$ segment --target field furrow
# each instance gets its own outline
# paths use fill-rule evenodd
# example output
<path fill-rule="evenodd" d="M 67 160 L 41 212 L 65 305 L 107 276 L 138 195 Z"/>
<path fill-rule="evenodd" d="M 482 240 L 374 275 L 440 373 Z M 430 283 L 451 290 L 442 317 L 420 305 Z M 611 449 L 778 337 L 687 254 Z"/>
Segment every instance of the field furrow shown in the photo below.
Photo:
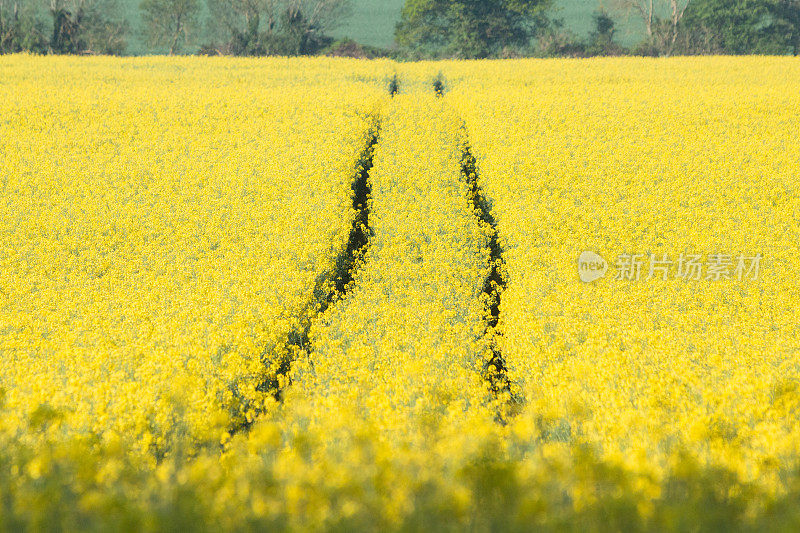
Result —
<path fill-rule="evenodd" d="M 255 424 L 247 440 L 232 443 L 231 461 L 238 461 L 250 451 L 280 435 L 275 457 L 262 464 L 293 499 L 286 504 L 310 509 L 298 524 L 324 524 L 326 519 L 309 505 L 319 493 L 345 494 L 350 486 L 368 486 L 377 491 L 357 506 L 380 506 L 395 510 L 382 518 L 386 526 L 395 525 L 418 504 L 419 489 L 429 482 L 422 473 L 432 468 L 456 476 L 466 458 L 480 452 L 486 441 L 466 429 L 490 434 L 497 425 L 495 401 L 483 368 L 493 355 L 486 323 L 488 305 L 483 290 L 491 271 L 491 230 L 477 215 L 470 183 L 462 172 L 463 138 L 459 122 L 438 99 L 416 95 L 397 95 L 386 108 L 370 174 L 369 245 L 345 298 L 331 306 L 311 328 L 309 354 L 296 361 L 282 411 Z M 458 453 L 453 448 L 453 437 L 459 439 Z M 367 469 L 359 457 L 370 457 Z"/>
<path fill-rule="evenodd" d="M 284 389 L 291 383 L 290 371 L 293 363 L 301 353 L 308 357 L 311 349 L 309 334 L 314 321 L 320 317 L 333 303 L 346 296 L 353 285 L 353 277 L 363 261 L 369 241 L 371 230 L 369 223 L 370 210 L 368 201 L 371 190 L 369 174 L 373 166 L 374 150 L 379 138 L 380 124 L 378 118 L 373 118 L 369 129 L 367 143 L 357 160 L 355 175 L 352 182 L 352 208 L 350 230 L 346 240 L 342 244 L 331 265 L 319 274 L 314 282 L 313 295 L 308 305 L 301 311 L 299 323 L 288 333 L 285 343 L 285 349 L 273 350 L 265 353 L 266 357 L 262 357 L 262 362 L 268 370 L 267 379 L 257 386 L 260 391 L 271 393 L 276 400 L 282 399 Z M 236 431 L 249 427 L 256 417 L 250 417 Z"/>
<path fill-rule="evenodd" d="M 489 259 L 488 237 L 473 213 L 469 188 L 460 171 L 461 150 L 458 126 L 446 110 L 431 100 L 422 105 L 407 97 L 397 96 L 387 112 L 371 175 L 370 245 L 347 297 L 331 309 L 311 332 L 312 354 L 309 365 L 297 364 L 297 394 L 311 401 L 342 401 L 359 416 L 380 416 L 390 412 L 405 424 L 414 422 L 415 413 L 430 397 L 429 390 L 462 391 L 451 399 L 466 404 L 479 400 L 484 391 L 478 392 L 480 360 L 484 352 L 484 306 L 481 297 Z M 435 403 L 426 409 L 443 407 Z"/>
<path fill-rule="evenodd" d="M 466 127 L 462 128 L 462 162 L 461 171 L 469 187 L 472 204 L 479 222 L 488 236 L 490 253 L 489 262 L 489 273 L 484 282 L 483 289 L 486 310 L 485 323 L 485 340 L 490 343 L 491 355 L 484 363 L 484 374 L 494 395 L 499 401 L 500 410 L 499 419 L 504 422 L 510 408 L 514 411 L 516 405 L 523 401 L 518 387 L 513 386 L 508 376 L 508 369 L 501 349 L 500 310 L 503 293 L 507 286 L 505 267 L 505 261 L 499 239 L 499 229 L 492 211 L 492 206 L 480 183 L 476 160 L 471 148 Z M 437 90 L 436 95 L 443 96 L 442 91 Z"/>

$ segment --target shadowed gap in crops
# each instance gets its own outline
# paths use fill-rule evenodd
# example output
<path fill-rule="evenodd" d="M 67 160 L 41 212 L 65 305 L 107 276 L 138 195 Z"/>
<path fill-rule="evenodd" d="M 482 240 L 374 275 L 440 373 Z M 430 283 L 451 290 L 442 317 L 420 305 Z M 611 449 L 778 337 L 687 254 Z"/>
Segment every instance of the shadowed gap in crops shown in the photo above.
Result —
<path fill-rule="evenodd" d="M 507 366 L 497 341 L 501 334 L 498 330 L 501 298 L 507 284 L 504 274 L 505 263 L 503 257 L 503 251 L 498 240 L 498 227 L 492 212 L 492 207 L 478 181 L 477 161 L 467 140 L 466 127 L 463 131 L 465 141 L 462 148 L 461 171 L 469 187 L 471 200 L 480 223 L 490 228 L 489 246 L 490 250 L 490 272 L 484 282 L 483 291 L 487 307 L 485 335 L 491 340 L 492 355 L 483 365 L 484 376 L 493 395 L 498 399 L 503 398 L 507 404 L 498 416 L 498 422 L 505 423 L 506 414 L 514 412 L 514 407 L 520 404 L 522 400 L 513 390 L 509 379 Z"/>
<path fill-rule="evenodd" d="M 432 85 L 434 92 L 437 97 L 443 97 L 446 89 L 443 74 L 440 72 L 434 80 Z"/>
<path fill-rule="evenodd" d="M 486 279 L 482 291 L 487 305 L 485 336 L 490 339 L 492 355 L 483 365 L 483 374 L 495 399 L 504 398 L 504 405 L 497 418 L 500 423 L 505 423 L 506 415 L 515 413 L 518 407 L 523 401 L 519 393 L 514 390 L 508 377 L 508 369 L 497 341 L 501 333 L 498 328 L 502 295 L 506 288 L 507 282 L 504 276 L 505 264 L 502 248 L 498 239 L 498 225 L 492 213 L 492 205 L 479 184 L 477 162 L 472 150 L 466 125 L 462 126 L 462 139 L 461 172 L 469 188 L 470 199 L 475 209 L 476 216 L 482 225 L 490 228 L 489 246 L 490 250 L 490 272 Z M 443 74 L 440 72 L 431 84 L 436 96 L 440 98 L 445 96 L 446 88 Z"/>
<path fill-rule="evenodd" d="M 315 317 L 325 312 L 332 304 L 346 295 L 352 287 L 355 273 L 360 266 L 367 249 L 372 232 L 369 224 L 371 187 L 369 174 L 373 166 L 374 150 L 379 138 L 380 125 L 377 119 L 373 119 L 368 141 L 358 160 L 355 176 L 352 183 L 352 206 L 355 212 L 347 241 L 337 256 L 331 269 L 317 277 L 311 302 L 304 311 L 300 325 L 288 334 L 285 345 L 286 349 L 275 370 L 256 389 L 261 392 L 271 393 L 276 400 L 281 401 L 285 387 L 289 385 L 289 372 L 293 363 L 299 352 L 310 351 L 309 333 Z M 234 429 L 233 433 L 247 430 L 253 423 L 252 419 L 244 422 Z M 266 353 L 262 356 L 265 365 L 274 367 L 275 363 L 267 358 Z"/>
<path fill-rule="evenodd" d="M 315 308 L 314 312 L 306 314 L 315 316 L 325 312 L 335 301 L 345 296 L 351 288 L 355 272 L 365 253 L 371 234 L 369 223 L 370 207 L 368 200 L 371 193 L 369 174 L 373 166 L 374 149 L 378 141 L 379 127 L 377 123 L 373 127 L 369 140 L 359 159 L 356 175 L 352 185 L 352 206 L 355 212 L 347 242 L 336 258 L 334 267 L 328 274 L 317 278 L 312 303 Z M 291 348 L 290 353 L 296 353 L 297 349 L 310 350 L 309 334 L 313 319 L 308 315 L 304 320 L 302 326 L 289 334 L 287 345 Z M 287 357 L 282 361 L 276 375 L 263 384 L 264 391 L 274 391 L 275 398 L 280 400 L 283 388 L 280 384 L 279 376 L 288 376 L 293 358 Z"/>
<path fill-rule="evenodd" d="M 397 74 L 394 74 L 392 78 L 389 80 L 388 87 L 388 91 L 391 97 L 395 97 L 400 91 L 400 81 Z"/>

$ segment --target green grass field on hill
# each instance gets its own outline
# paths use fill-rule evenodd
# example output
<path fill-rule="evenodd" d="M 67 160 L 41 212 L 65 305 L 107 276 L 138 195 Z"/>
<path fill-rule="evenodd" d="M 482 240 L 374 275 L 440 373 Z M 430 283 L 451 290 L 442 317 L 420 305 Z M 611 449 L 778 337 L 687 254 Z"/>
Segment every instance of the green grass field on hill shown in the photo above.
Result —
<path fill-rule="evenodd" d="M 363 44 L 387 48 L 393 46 L 395 25 L 399 21 L 404 0 L 355 0 L 353 14 L 335 33 L 335 37 L 349 37 Z"/>
<path fill-rule="evenodd" d="M 399 21 L 404 0 L 354 0 L 353 14 L 332 34 L 337 38 L 348 37 L 366 45 L 389 48 L 393 45 L 395 24 Z M 571 0 L 555 0 L 555 7 L 551 15 L 555 19 L 563 19 L 566 28 L 580 37 L 585 37 L 591 31 L 593 14 L 601 3 L 593 1 Z M 129 53 L 134 54 L 144 53 L 146 48 L 140 33 L 139 0 L 125 0 L 133 33 L 129 42 Z M 624 16 L 617 15 L 617 40 L 626 45 L 634 44 L 642 38 L 642 27 L 636 20 L 627 21 Z M 203 19 L 207 16 L 204 10 Z"/>

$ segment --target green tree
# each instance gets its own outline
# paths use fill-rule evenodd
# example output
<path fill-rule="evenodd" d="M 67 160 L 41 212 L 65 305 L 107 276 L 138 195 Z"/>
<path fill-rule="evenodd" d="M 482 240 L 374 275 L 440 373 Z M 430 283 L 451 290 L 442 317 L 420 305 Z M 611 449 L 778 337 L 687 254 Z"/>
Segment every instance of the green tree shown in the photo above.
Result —
<path fill-rule="evenodd" d="M 399 45 L 417 55 L 452 56 L 467 58 L 482 58 L 498 55 L 507 47 L 526 47 L 547 24 L 546 12 L 550 5 L 550 0 L 406 0 L 396 31 L 396 40 Z"/>
<path fill-rule="evenodd" d="M 49 47 L 44 23 L 29 3 L 24 0 L 0 0 L 0 54 L 14 53 L 24 51 L 39 53 L 45 53 Z"/>
<path fill-rule="evenodd" d="M 800 55 L 800 0 L 774 0 L 768 3 L 768 10 L 771 20 L 766 32 L 770 40 L 774 42 L 783 43 L 794 56 Z"/>
<path fill-rule="evenodd" d="M 333 39 L 328 36 L 329 31 L 336 28 L 351 11 L 352 7 L 350 0 L 289 0 L 281 18 L 281 29 L 288 52 L 293 55 L 302 55 L 313 54 L 332 43 Z"/>
<path fill-rule="evenodd" d="M 683 52 L 690 53 L 743 54 L 762 52 L 777 52 L 781 45 L 771 38 L 768 31 L 770 17 L 768 0 L 695 0 L 687 11 L 683 21 L 683 42 L 679 47 Z"/>
<path fill-rule="evenodd" d="M 695 0 L 616 0 L 617 6 L 627 12 L 640 18 L 644 25 L 647 37 L 646 42 L 640 47 L 655 55 L 671 55 L 675 49 L 681 35 L 682 21 L 688 8 Z"/>
<path fill-rule="evenodd" d="M 279 11 L 282 7 L 282 0 L 207 0 L 208 9 L 211 16 L 211 29 L 222 42 L 218 49 L 219 52 L 236 55 L 262 55 L 267 53 L 265 43 L 276 29 Z"/>
<path fill-rule="evenodd" d="M 230 53 L 236 55 L 252 55 L 275 54 L 294 55 L 315 53 L 333 41 L 327 34 L 333 29 L 349 14 L 352 4 L 351 0 L 207 0 L 213 23 L 213 30 L 222 41 L 217 50 L 222 53 Z"/>
<path fill-rule="evenodd" d="M 198 17 L 200 9 L 199 0 L 142 0 L 140 7 L 147 36 L 151 45 L 167 47 L 169 54 L 173 55 L 181 50 L 183 46 L 191 41 L 198 26 Z"/>
<path fill-rule="evenodd" d="M 122 54 L 126 47 L 129 27 L 117 0 L 50 0 L 49 9 L 53 24 L 49 46 L 52 52 L 59 54 L 97 53 L 102 54 Z"/>
<path fill-rule="evenodd" d="M 590 56 L 605 55 L 619 55 L 623 50 L 618 44 L 614 42 L 614 37 L 616 30 L 614 21 L 608 13 L 601 8 L 593 14 L 594 29 L 590 34 L 585 54 Z"/>

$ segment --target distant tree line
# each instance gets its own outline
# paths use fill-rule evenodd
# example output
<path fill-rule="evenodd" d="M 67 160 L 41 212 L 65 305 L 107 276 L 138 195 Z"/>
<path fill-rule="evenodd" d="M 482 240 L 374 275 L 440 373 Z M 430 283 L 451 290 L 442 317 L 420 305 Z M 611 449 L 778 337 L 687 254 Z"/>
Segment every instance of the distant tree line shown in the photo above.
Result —
<path fill-rule="evenodd" d="M 101 54 L 120 55 L 126 52 L 129 39 L 134 31 L 138 31 L 154 52 L 244 55 L 300 55 L 315 54 L 333 42 L 328 33 L 350 14 L 352 0 L 140 0 L 141 28 L 134 28 L 126 18 L 126 11 L 120 0 L 0 0 L 0 54 L 20 52 L 63 54 Z M 204 2 L 208 16 L 202 17 Z"/>
<path fill-rule="evenodd" d="M 128 26 L 123 17 L 114 17 L 119 10 L 116 0 L 48 0 L 40 2 L 33 0 L 0 0 L 0 53 L 9 53 L 25 51 L 36 53 L 74 54 L 94 50 L 109 54 L 121 54 L 125 49 Z"/>
<path fill-rule="evenodd" d="M 402 53 L 413 58 L 436 57 L 471 58 L 533 56 L 564 56 L 581 57 L 605 55 L 638 55 L 657 56 L 707 54 L 799 54 L 800 50 L 800 0 L 613 0 L 608 9 L 598 7 L 593 16 L 593 29 L 586 38 L 580 38 L 565 29 L 562 21 L 558 19 L 551 0 L 407 0 L 396 33 L 396 41 Z M 618 43 L 617 26 L 618 19 L 637 19 L 644 28 L 644 40 L 631 47 L 624 47 Z"/>
<path fill-rule="evenodd" d="M 122 0 L 0 0 L 0 53 L 29 52 L 43 54 L 126 54 L 130 37 L 137 31 L 155 53 L 193 53 L 246 56 L 327 54 L 362 57 L 388 56 L 400 59 L 553 56 L 645 55 L 654 56 L 705 54 L 800 54 L 800 0 L 612 0 L 607 8 L 598 8 L 593 15 L 593 30 L 583 39 L 566 30 L 551 0 L 406 0 L 395 34 L 396 46 L 389 50 L 367 47 L 347 39 L 336 42 L 329 35 L 352 11 L 352 0 L 139 0 L 140 24 L 135 27 L 127 18 Z M 644 29 L 644 39 L 632 47 L 619 44 L 617 24 L 635 18 Z"/>
<path fill-rule="evenodd" d="M 629 52 L 640 55 L 749 54 L 787 54 L 798 55 L 800 51 L 800 0 L 618 0 L 617 6 L 627 14 L 637 16 L 645 23 L 646 39 Z"/>

